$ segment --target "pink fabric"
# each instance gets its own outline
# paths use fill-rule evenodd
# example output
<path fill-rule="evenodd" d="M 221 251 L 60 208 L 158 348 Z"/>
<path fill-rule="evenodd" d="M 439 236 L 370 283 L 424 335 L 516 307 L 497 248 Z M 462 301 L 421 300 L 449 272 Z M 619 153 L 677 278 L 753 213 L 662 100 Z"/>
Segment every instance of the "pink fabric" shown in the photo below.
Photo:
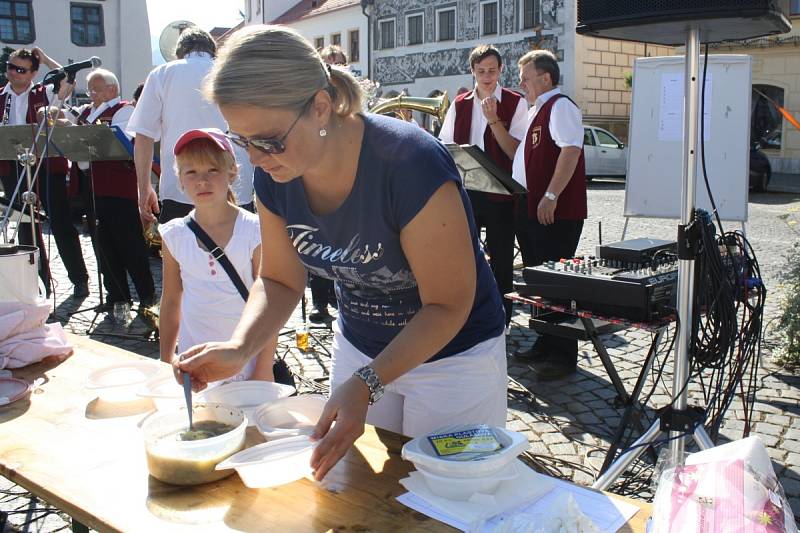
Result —
<path fill-rule="evenodd" d="M 18 368 L 36 363 L 48 357 L 65 358 L 72 354 L 73 348 L 68 342 L 64 330 L 60 324 L 45 324 L 50 308 L 47 301 L 43 300 L 35 304 L 26 304 L 18 302 L 0 302 L 0 369 L 7 368 Z"/>

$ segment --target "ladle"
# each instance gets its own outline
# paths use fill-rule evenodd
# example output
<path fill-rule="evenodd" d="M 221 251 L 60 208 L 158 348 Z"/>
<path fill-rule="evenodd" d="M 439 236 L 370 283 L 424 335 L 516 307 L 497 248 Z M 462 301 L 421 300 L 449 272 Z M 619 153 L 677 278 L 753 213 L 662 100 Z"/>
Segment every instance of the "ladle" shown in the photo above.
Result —
<path fill-rule="evenodd" d="M 187 407 L 187 411 L 189 419 L 189 431 L 193 430 L 192 396 L 191 382 L 191 378 L 190 374 L 183 372 L 183 387 L 185 399 Z"/>

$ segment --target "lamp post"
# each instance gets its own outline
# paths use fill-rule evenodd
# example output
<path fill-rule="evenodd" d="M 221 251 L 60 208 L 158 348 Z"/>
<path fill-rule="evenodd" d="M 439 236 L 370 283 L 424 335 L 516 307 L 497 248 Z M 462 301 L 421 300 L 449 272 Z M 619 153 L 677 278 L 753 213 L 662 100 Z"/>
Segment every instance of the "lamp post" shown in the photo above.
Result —
<path fill-rule="evenodd" d="M 371 58 L 372 40 L 372 17 L 376 9 L 375 0 L 360 0 L 360 3 L 362 12 L 367 19 L 367 78 L 371 80 L 372 78 L 372 62 Z"/>

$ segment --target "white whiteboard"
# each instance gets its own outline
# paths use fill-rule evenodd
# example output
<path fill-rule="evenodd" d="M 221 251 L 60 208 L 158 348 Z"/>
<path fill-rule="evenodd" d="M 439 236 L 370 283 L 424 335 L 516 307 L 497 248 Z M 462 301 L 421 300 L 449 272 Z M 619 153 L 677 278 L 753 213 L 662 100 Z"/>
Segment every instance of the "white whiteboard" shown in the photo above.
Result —
<path fill-rule="evenodd" d="M 624 215 L 632 217 L 680 218 L 682 210 L 681 199 L 683 164 L 683 114 L 685 82 L 684 56 L 636 58 L 634 67 Z M 751 81 L 751 58 L 747 55 L 710 55 L 707 76 L 704 123 L 706 167 L 712 191 L 721 219 L 746 222 L 748 193 Z M 703 179 L 699 130 L 695 206 L 711 212 L 711 206 Z M 703 60 L 700 64 L 700 79 L 702 84 Z"/>

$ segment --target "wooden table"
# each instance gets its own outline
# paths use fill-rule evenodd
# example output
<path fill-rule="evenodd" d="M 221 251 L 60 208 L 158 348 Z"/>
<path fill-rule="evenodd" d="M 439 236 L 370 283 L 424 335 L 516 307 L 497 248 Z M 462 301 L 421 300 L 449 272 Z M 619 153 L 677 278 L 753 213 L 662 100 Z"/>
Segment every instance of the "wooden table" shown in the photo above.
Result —
<path fill-rule="evenodd" d="M 78 522 L 101 531 L 270 531 L 454 531 L 445 525 L 403 506 L 394 498 L 406 491 L 398 482 L 413 466 L 400 458 L 399 451 L 406 438 L 369 427 L 346 457 L 329 473 L 323 485 L 304 479 L 281 487 L 259 490 L 246 488 L 235 474 L 218 482 L 192 487 L 179 487 L 161 483 L 148 475 L 140 424 L 153 410 L 149 400 L 121 406 L 105 404 L 83 385 L 90 371 L 117 362 L 140 359 L 137 355 L 92 340 L 73 336 L 76 354 L 60 364 L 39 364 L 13 373 L 29 381 L 42 376 L 46 382 L 28 398 L 0 408 L 0 474 L 72 516 Z M 621 531 L 643 532 L 650 505 L 629 499 L 641 509 Z M 252 432 L 247 439 L 258 440 L 261 436 Z"/>

